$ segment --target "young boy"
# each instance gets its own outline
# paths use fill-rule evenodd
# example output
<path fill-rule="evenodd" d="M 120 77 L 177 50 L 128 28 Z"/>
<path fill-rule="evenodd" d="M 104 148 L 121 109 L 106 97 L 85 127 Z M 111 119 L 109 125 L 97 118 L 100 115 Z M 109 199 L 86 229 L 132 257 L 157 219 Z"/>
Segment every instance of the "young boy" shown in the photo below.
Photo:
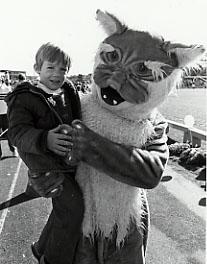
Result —
<path fill-rule="evenodd" d="M 39 75 L 40 82 L 36 87 L 28 82 L 21 83 L 6 99 L 8 106 L 9 129 L 8 134 L 11 141 L 17 148 L 20 156 L 28 168 L 29 183 L 37 193 L 39 195 L 45 197 L 52 197 L 53 209 L 38 241 L 32 245 L 32 250 L 34 255 L 38 260 L 40 264 L 68 264 L 72 263 L 77 243 L 79 239 L 84 208 L 82 194 L 78 185 L 75 180 L 75 167 L 68 166 L 65 158 L 70 147 L 69 136 L 61 133 L 61 125 L 70 125 L 73 120 L 81 117 L 80 102 L 78 94 L 71 82 L 66 81 L 66 76 L 70 67 L 70 59 L 68 55 L 58 47 L 50 43 L 41 46 L 37 52 L 34 68 Z"/>

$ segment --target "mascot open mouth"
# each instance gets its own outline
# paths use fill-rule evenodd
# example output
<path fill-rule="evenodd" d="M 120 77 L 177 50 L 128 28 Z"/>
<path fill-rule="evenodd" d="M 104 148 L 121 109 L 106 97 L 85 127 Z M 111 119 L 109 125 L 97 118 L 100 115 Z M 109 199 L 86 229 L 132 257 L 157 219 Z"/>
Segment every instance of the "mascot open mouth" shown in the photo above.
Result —
<path fill-rule="evenodd" d="M 101 96 L 104 102 L 108 104 L 113 106 L 118 105 L 123 102 L 125 101 L 117 91 L 110 86 L 108 86 L 100 89 L 101 91 Z"/>

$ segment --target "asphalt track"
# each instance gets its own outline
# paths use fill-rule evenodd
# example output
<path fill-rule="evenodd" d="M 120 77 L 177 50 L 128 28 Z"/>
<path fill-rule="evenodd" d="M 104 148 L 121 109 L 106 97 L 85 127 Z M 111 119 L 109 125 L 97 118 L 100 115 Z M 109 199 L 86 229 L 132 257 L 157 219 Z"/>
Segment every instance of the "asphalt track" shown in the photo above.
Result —
<path fill-rule="evenodd" d="M 177 172 L 169 165 L 166 170 L 162 181 L 158 187 L 152 190 L 148 191 L 148 196 L 151 214 L 151 227 L 147 255 L 147 264 L 205 264 L 205 249 L 206 241 L 205 230 L 206 224 L 205 215 L 206 207 L 198 204 L 206 195 L 205 190 L 185 175 Z M 51 209 L 51 201 L 43 198 L 38 198 L 4 210 L 0 212 L 0 264 L 33 264 L 37 263 L 31 253 L 30 244 L 37 239 Z M 4 157 L 0 162 L 0 203 L 13 197 L 24 191 L 27 183 L 27 171 L 25 166 L 20 159 L 11 157 L 5 141 L 2 144 Z"/>

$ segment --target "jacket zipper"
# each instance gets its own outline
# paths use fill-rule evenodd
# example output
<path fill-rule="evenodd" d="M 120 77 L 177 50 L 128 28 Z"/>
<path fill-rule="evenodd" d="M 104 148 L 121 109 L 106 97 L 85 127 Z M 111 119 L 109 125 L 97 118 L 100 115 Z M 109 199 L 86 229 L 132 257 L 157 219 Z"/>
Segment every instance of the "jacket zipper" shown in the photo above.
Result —
<path fill-rule="evenodd" d="M 42 98 L 46 103 L 52 112 L 53 112 L 60 122 L 60 124 L 63 124 L 63 121 L 60 116 L 55 110 L 49 103 L 44 96 L 40 93 L 36 92 L 32 90 L 29 91 L 40 96 L 41 98 L 42 96 Z"/>

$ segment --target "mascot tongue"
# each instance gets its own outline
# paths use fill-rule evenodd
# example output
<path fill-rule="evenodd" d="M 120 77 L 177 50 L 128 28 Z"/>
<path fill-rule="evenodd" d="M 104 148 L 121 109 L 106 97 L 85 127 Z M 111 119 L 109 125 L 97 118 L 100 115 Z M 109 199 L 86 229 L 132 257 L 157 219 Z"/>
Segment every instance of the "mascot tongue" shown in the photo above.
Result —
<path fill-rule="evenodd" d="M 108 87 L 101 88 L 101 95 L 105 103 L 109 104 L 110 105 L 117 105 L 125 101 L 120 95 L 117 91 L 110 86 L 106 86 Z"/>

